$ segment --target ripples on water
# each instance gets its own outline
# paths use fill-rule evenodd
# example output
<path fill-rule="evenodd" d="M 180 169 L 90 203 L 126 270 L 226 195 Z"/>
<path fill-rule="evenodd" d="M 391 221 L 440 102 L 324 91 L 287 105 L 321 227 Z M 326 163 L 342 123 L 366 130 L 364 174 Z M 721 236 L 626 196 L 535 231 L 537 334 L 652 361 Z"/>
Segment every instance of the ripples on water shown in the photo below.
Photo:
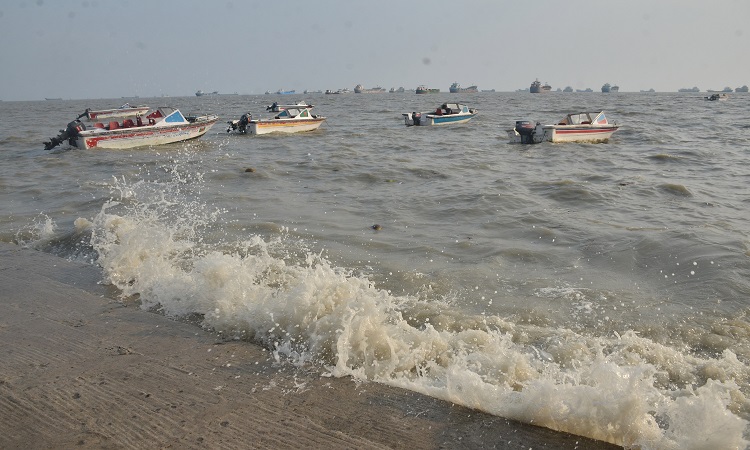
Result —
<path fill-rule="evenodd" d="M 704 102 L 702 96 L 686 94 L 414 94 L 306 96 L 328 120 L 319 131 L 296 136 L 228 136 L 220 122 L 202 139 L 188 143 L 122 151 L 43 150 L 42 143 L 86 108 L 113 107 L 114 100 L 2 103 L 0 184 L 5 204 L 0 237 L 64 256 L 100 263 L 108 281 L 168 315 L 202 315 L 205 327 L 266 345 L 282 357 L 340 375 L 350 375 L 401 386 L 497 414 L 618 443 L 653 448 L 743 448 L 748 416 L 748 307 L 747 141 L 747 95 L 735 94 L 726 102 Z M 624 126 L 608 144 L 508 145 L 504 131 L 518 118 L 554 122 L 569 111 L 597 109 Z M 167 99 L 184 112 L 214 112 L 229 121 L 248 111 L 260 116 L 273 96 L 214 96 Z M 480 115 L 468 124 L 449 128 L 405 128 L 400 113 L 430 109 L 450 98 L 480 109 Z M 155 107 L 166 99 L 141 99 Z"/>

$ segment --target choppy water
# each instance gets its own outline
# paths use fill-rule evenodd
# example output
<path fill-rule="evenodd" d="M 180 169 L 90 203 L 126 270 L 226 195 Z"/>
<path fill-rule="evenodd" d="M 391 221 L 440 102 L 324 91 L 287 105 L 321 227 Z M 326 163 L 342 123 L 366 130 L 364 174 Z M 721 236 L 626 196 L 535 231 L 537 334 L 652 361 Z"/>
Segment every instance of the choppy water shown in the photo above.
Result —
<path fill-rule="evenodd" d="M 750 326 L 747 315 L 750 304 L 748 95 L 735 94 L 726 102 L 707 102 L 698 94 L 547 94 L 496 93 L 418 95 L 406 94 L 293 96 L 312 102 L 329 121 L 317 132 L 295 135 L 242 136 L 226 134 L 221 122 L 199 141 L 123 151 L 44 150 L 41 144 L 86 108 L 119 107 L 120 100 L 0 103 L 1 192 L 0 239 L 102 266 L 107 281 L 170 316 L 199 318 L 205 327 L 270 347 L 278 358 L 339 376 L 352 376 L 399 386 L 503 416 L 629 446 L 660 449 L 746 448 L 750 415 Z M 552 122 L 572 111 L 598 109 L 623 126 L 608 144 L 508 145 L 504 130 L 518 118 Z M 259 115 L 277 96 L 213 96 L 138 100 L 156 107 L 165 102 L 187 112 L 214 112 L 229 121 L 248 111 Z M 481 111 L 471 123 L 448 128 L 404 128 L 401 112 L 428 110 L 447 100 L 459 100 Z"/>

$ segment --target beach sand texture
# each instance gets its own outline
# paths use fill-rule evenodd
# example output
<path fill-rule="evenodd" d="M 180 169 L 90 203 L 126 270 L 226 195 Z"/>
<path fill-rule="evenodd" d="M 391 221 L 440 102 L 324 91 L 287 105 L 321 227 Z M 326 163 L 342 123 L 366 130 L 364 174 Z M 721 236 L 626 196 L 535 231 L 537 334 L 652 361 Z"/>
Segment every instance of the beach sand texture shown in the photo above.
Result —
<path fill-rule="evenodd" d="M 193 324 L 174 321 L 118 300 L 114 290 L 96 283 L 100 278 L 97 268 L 10 244 L 0 243 L 0 448 L 324 448 L 329 449 L 410 448 L 609 449 L 617 446 L 496 417 L 414 393 L 374 383 L 358 383 L 348 378 L 324 377 L 315 372 L 277 364 L 269 352 L 249 342 L 227 342 Z"/>

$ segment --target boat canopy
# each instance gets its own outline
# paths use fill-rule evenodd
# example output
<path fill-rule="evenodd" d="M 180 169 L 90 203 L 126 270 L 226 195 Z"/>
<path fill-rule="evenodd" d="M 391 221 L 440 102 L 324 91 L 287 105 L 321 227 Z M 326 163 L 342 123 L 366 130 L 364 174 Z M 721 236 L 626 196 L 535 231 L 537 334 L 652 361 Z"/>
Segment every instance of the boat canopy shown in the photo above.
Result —
<path fill-rule="evenodd" d="M 563 119 L 558 123 L 561 125 L 569 125 L 594 124 L 608 124 L 608 121 L 603 111 L 596 113 L 591 113 L 587 112 L 579 113 L 569 114 Z"/>
<path fill-rule="evenodd" d="M 276 117 L 281 118 L 290 118 L 301 117 L 305 118 L 309 117 L 309 110 L 305 108 L 305 109 L 290 108 L 284 110 L 279 113 Z"/>
<path fill-rule="evenodd" d="M 468 107 L 462 104 L 454 103 L 446 103 L 441 106 L 441 109 L 445 110 L 449 110 L 453 112 L 453 113 L 464 112 L 468 112 Z"/>

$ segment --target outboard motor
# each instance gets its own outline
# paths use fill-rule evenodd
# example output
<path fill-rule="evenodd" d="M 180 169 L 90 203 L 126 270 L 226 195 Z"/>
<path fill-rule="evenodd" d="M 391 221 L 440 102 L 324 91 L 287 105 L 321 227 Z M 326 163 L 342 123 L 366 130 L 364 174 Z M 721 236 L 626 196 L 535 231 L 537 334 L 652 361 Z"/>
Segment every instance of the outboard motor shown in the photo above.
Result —
<path fill-rule="evenodd" d="M 533 137 L 535 129 L 535 125 L 532 121 L 520 120 L 515 122 L 515 130 L 521 137 L 521 144 L 531 144 L 535 143 Z"/>
<path fill-rule="evenodd" d="M 51 138 L 49 142 L 45 142 L 45 150 L 51 150 L 65 141 L 68 140 L 70 145 L 75 145 L 75 142 L 79 135 L 79 131 L 85 131 L 87 126 L 78 119 L 76 119 L 68 124 L 65 130 L 60 130 L 60 134 L 56 137 Z"/>
<path fill-rule="evenodd" d="M 239 130 L 240 133 L 246 133 L 246 129 L 248 124 L 251 119 L 252 121 L 252 115 L 249 113 L 247 113 L 242 115 L 240 119 L 238 120 L 229 121 L 228 124 L 231 126 L 227 128 L 227 132 L 230 132 L 232 130 Z"/>
<path fill-rule="evenodd" d="M 248 124 L 251 119 L 252 121 L 252 115 L 249 113 L 247 113 L 242 115 L 240 119 L 238 124 L 239 130 L 242 133 L 246 133 L 246 129 Z"/>
<path fill-rule="evenodd" d="M 414 125 L 417 126 L 421 125 L 421 113 L 413 112 L 412 115 L 412 120 Z"/>

